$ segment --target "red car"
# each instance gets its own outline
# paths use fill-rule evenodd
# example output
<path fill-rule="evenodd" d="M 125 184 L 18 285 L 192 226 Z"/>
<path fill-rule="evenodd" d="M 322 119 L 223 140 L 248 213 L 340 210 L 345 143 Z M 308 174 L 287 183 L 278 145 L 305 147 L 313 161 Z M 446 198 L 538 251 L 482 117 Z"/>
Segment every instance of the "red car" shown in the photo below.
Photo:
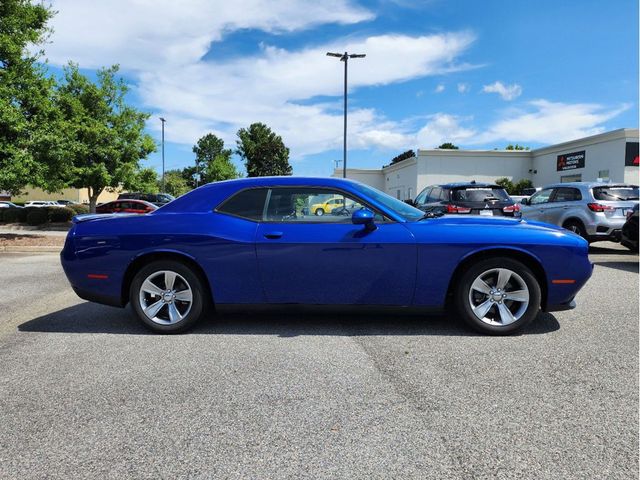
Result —
<path fill-rule="evenodd" d="M 96 213 L 102 214 L 111 213 L 136 213 L 141 214 L 148 213 L 157 209 L 158 207 L 149 202 L 141 200 L 115 200 L 96 207 Z"/>

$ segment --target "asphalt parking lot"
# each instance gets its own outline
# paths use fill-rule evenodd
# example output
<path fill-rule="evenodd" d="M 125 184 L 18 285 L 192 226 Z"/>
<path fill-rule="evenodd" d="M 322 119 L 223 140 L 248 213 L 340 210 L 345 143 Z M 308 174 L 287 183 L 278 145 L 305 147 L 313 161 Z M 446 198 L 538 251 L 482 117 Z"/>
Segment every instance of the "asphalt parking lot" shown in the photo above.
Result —
<path fill-rule="evenodd" d="M 596 265 L 593 277 L 577 298 L 577 310 L 540 315 L 524 334 L 503 339 L 472 334 L 453 319 L 410 315 L 227 314 L 202 324 L 193 333 L 177 336 L 155 336 L 138 326 L 128 311 L 79 301 L 66 283 L 56 254 L 0 254 L 0 478 L 476 478 L 638 478 L 638 257 L 614 244 L 598 244 L 590 253 Z"/>

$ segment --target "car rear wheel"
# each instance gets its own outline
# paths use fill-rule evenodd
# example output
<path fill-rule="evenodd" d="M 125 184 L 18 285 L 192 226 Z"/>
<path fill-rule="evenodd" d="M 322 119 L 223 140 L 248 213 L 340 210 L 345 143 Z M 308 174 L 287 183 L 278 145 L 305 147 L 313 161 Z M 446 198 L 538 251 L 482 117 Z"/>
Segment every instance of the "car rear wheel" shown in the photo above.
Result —
<path fill-rule="evenodd" d="M 586 240 L 588 240 L 587 236 L 586 231 L 582 223 L 576 220 L 569 220 L 563 224 L 563 228 L 573 232 L 579 235 Z"/>
<path fill-rule="evenodd" d="M 320 208 L 318 208 L 317 210 L 316 208 L 315 215 L 317 216 L 321 216 L 325 214 L 324 209 Z"/>
<path fill-rule="evenodd" d="M 480 261 L 469 268 L 462 274 L 454 295 L 456 309 L 468 325 L 480 332 L 495 335 L 510 334 L 522 329 L 535 318 L 540 308 L 541 298 L 541 290 L 537 280 L 529 268 L 520 262 L 506 257 L 497 257 Z"/>
<path fill-rule="evenodd" d="M 177 261 L 168 260 L 152 262 L 141 269 L 133 279 L 130 289 L 130 301 L 133 309 L 140 321 L 148 328 L 157 333 L 179 333 L 185 331 L 200 319 L 204 310 L 205 291 L 202 280 L 186 265 Z"/>

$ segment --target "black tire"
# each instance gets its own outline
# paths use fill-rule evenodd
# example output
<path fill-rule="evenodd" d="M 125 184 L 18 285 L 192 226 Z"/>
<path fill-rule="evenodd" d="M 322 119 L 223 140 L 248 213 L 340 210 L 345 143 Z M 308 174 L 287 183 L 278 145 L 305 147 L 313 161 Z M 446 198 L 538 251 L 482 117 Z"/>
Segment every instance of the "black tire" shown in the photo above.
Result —
<path fill-rule="evenodd" d="M 317 216 L 321 216 L 325 214 L 324 209 L 320 208 L 318 208 L 317 210 L 316 208 L 315 215 Z"/>
<path fill-rule="evenodd" d="M 535 276 L 529 268 L 519 261 L 506 257 L 495 257 L 479 261 L 466 269 L 458 280 L 453 298 L 455 309 L 467 325 L 479 332 L 492 335 L 505 335 L 514 333 L 522 329 L 536 317 L 540 309 L 541 301 L 541 288 Z M 488 323 L 474 314 L 471 304 L 471 286 L 478 277 L 485 274 L 492 275 L 491 271 L 496 269 L 506 269 L 517 275 L 511 277 L 507 285 L 513 282 L 514 290 L 518 289 L 517 284 L 523 281 L 527 288 L 529 297 L 527 306 L 522 302 L 512 302 L 504 300 L 504 307 L 516 310 L 519 305 L 524 311 L 518 319 L 511 323 L 505 325 Z M 498 305 L 487 295 L 487 300 L 491 300 L 493 304 L 485 316 L 491 316 L 499 315 Z M 472 295 L 479 295 L 478 291 Z"/>
<path fill-rule="evenodd" d="M 164 334 L 181 333 L 192 327 L 202 317 L 208 302 L 208 294 L 204 286 L 204 281 L 189 267 L 181 262 L 173 260 L 160 260 L 148 264 L 139 270 L 134 277 L 130 287 L 129 297 L 131 306 L 138 319 L 148 328 L 154 332 Z M 185 313 L 184 317 L 174 323 L 161 323 L 161 317 L 167 317 L 165 321 L 170 322 L 169 316 L 168 305 L 158 311 L 158 320 L 154 321 L 145 314 L 140 299 L 140 291 L 145 280 L 155 275 L 162 278 L 161 271 L 168 271 L 177 274 L 174 287 L 183 291 L 188 288 L 191 292 L 191 307 L 187 308 L 188 302 L 182 302 L 178 300 L 173 300 L 179 313 Z M 157 298 L 153 294 L 143 293 L 144 296 L 149 296 L 151 304 Z M 159 290 L 164 290 L 161 279 Z"/>
<path fill-rule="evenodd" d="M 566 229 L 575 233 L 579 235 L 586 240 L 589 241 L 588 236 L 584 227 L 582 223 L 578 220 L 567 220 L 562 226 Z"/>

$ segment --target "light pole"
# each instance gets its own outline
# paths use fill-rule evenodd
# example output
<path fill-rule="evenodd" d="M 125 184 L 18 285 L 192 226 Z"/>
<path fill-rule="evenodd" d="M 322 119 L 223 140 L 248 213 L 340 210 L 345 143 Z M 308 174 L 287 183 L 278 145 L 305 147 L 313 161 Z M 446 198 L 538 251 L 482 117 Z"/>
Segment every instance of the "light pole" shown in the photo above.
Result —
<path fill-rule="evenodd" d="M 367 54 L 349 54 L 348 52 L 344 52 L 344 54 L 339 53 L 327 52 L 326 56 L 336 57 L 344 62 L 344 115 L 343 138 L 343 178 L 346 178 L 347 160 L 347 82 L 348 62 L 349 58 L 364 58 Z"/>
<path fill-rule="evenodd" d="M 164 129 L 166 120 L 162 117 L 160 117 L 160 119 L 162 126 L 162 139 L 161 143 L 162 157 L 162 193 L 166 192 L 165 191 L 165 159 L 164 138 Z"/>

